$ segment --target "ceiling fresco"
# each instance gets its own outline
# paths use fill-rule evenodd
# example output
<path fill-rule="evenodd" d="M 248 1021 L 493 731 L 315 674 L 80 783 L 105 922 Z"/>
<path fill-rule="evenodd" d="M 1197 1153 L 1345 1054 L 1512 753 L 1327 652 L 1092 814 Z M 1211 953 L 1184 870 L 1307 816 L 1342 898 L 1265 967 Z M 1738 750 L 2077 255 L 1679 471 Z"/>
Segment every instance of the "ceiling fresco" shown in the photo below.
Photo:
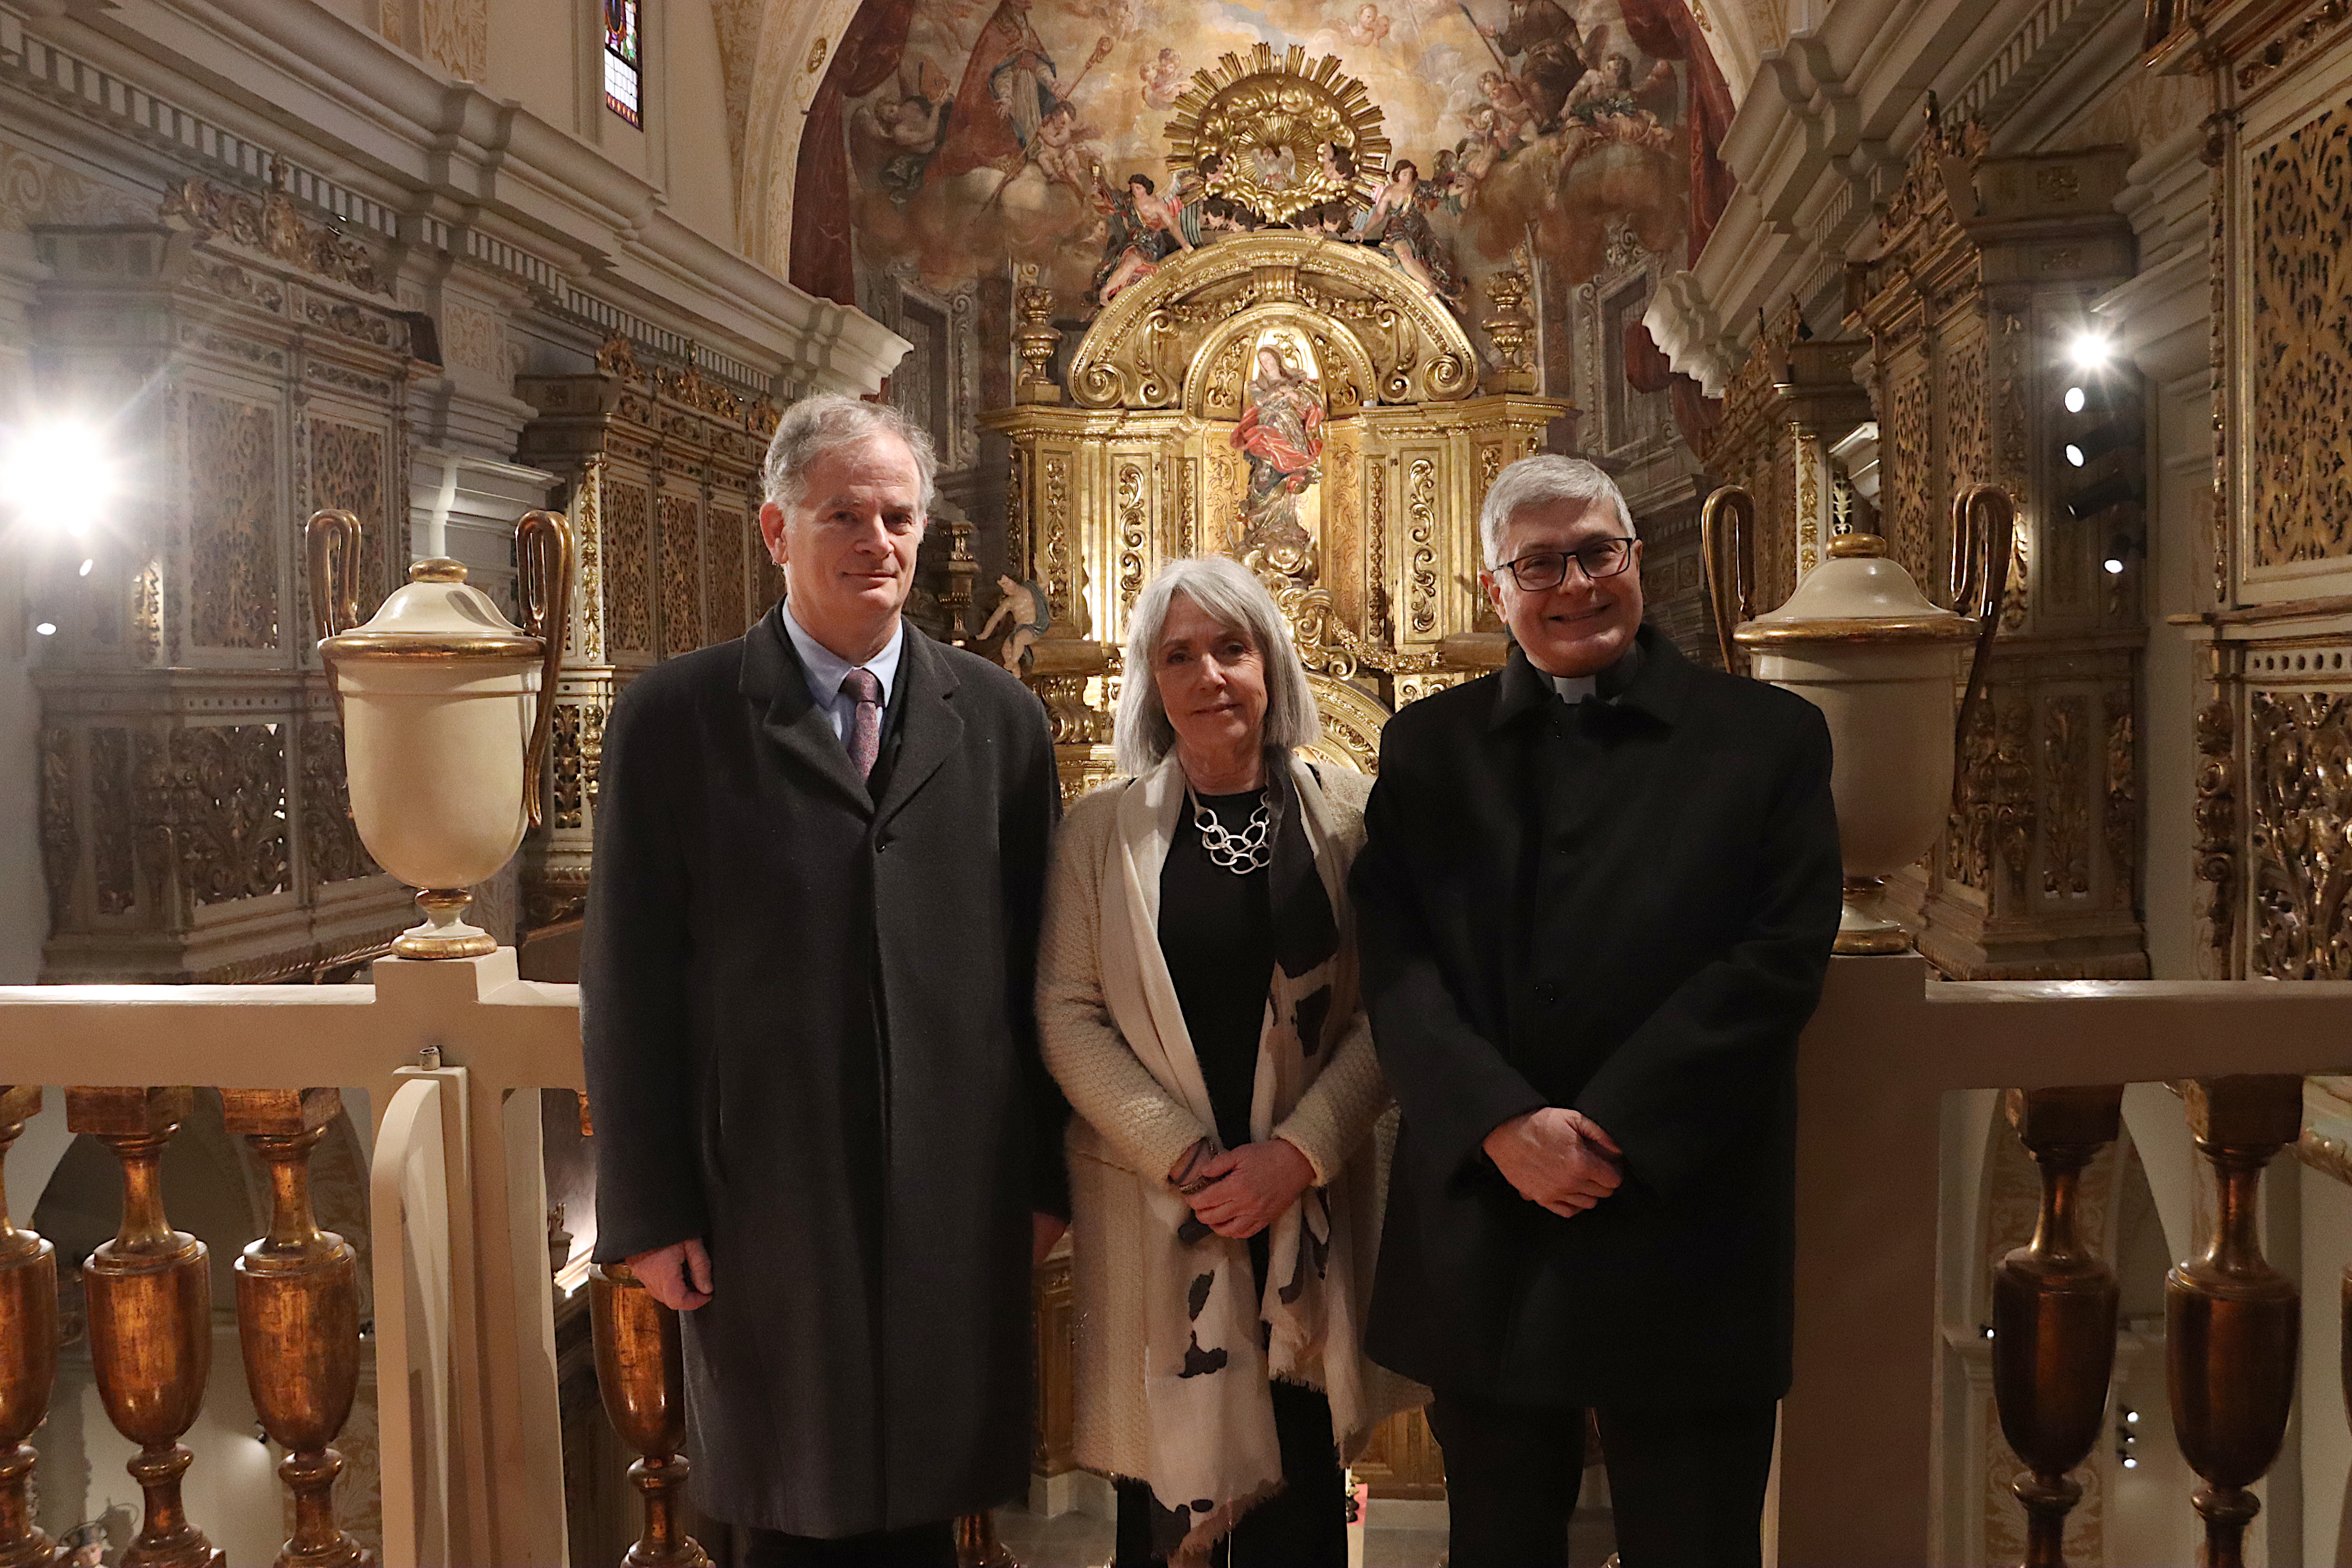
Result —
<path fill-rule="evenodd" d="M 1526 245 L 1556 277 L 1581 279 L 1636 248 L 1678 268 L 1699 246 L 1730 189 L 1715 153 L 1732 105 L 1699 25 L 1680 0 L 866 0 L 834 51 L 802 131 L 792 211 L 791 276 L 803 288 L 846 302 L 862 303 L 881 273 L 938 291 L 1034 262 L 1068 315 L 1083 318 L 1163 254 L 1239 227 L 1290 226 L 1370 244 L 1472 316 L 1476 283 Z M 1348 113 L 1302 114 L 1278 144 L 1215 144 L 1203 122 L 1215 91 L 1262 47 L 1305 83 L 1361 83 Z"/>

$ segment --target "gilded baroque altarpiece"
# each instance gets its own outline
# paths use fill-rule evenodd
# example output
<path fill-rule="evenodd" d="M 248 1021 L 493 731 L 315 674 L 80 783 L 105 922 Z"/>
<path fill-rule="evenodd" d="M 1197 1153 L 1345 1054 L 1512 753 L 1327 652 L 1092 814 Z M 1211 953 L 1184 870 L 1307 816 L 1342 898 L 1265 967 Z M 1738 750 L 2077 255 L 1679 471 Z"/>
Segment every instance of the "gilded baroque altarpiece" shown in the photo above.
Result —
<path fill-rule="evenodd" d="M 1239 557 L 1266 582 L 1288 619 L 1320 704 L 1329 754 L 1366 772 L 1377 767 L 1378 731 L 1396 705 L 1500 664 L 1505 640 L 1478 592 L 1477 507 L 1502 466 L 1548 447 L 1550 426 L 1575 412 L 1567 402 L 1533 395 L 1531 374 L 1486 368 L 1460 322 L 1435 297 L 1366 247 L 1278 230 L 1234 237 L 1170 260 L 1105 310 L 1073 353 L 1066 389 L 1041 374 L 1053 353 L 1049 302 L 1024 289 L 1024 311 L 1046 335 L 1015 406 L 986 420 L 1012 442 L 1007 558 L 1027 561 L 1050 602 L 1053 631 L 1034 648 L 1031 679 L 1048 700 L 1070 785 L 1103 777 L 1120 647 L 1137 594 L 1167 560 L 1201 553 Z"/>
<path fill-rule="evenodd" d="M 411 325 L 367 249 L 297 211 L 288 197 L 187 181 L 148 222 L 31 227 L 47 274 L 32 310 L 37 387 L 53 408 L 121 410 L 110 434 L 126 455 L 126 493 L 81 550 L 50 552 L 57 631 L 34 678 L 41 698 L 39 829 L 52 916 L 42 978 L 51 981 L 267 981 L 331 974 L 376 953 L 409 920 L 409 895 L 370 862 L 349 816 L 338 712 L 317 663 L 299 525 L 317 507 L 344 507 L 362 521 L 361 615 L 371 615 L 407 564 Z"/>
<path fill-rule="evenodd" d="M 2214 977 L 2352 978 L 2352 936 L 2344 905 L 2352 881 L 2352 436 L 2345 423 L 2352 384 L 2352 288 L 2342 261 L 2352 238 L 2352 14 L 2337 4 L 2242 1 L 2195 9 L 2156 0 L 2147 12 L 2148 63 L 2157 69 L 2202 75 L 2212 95 L 2205 158 L 2212 171 L 2210 257 L 2216 479 L 2200 577 L 2210 599 L 2187 633 L 2206 643 L 2210 691 L 2197 719 L 2196 871 L 2203 885 L 2203 957 Z"/>

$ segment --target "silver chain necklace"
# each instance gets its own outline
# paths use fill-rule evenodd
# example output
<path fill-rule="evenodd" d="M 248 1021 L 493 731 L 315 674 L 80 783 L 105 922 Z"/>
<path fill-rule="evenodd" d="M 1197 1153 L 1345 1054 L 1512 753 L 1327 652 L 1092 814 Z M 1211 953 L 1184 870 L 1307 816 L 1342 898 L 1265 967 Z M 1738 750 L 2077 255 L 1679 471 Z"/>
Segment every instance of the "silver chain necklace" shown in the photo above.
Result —
<path fill-rule="evenodd" d="M 1187 787 L 1194 819 L 1205 849 L 1215 865 L 1237 876 L 1245 876 L 1268 865 L 1271 858 L 1270 836 L 1271 821 L 1269 800 L 1265 791 L 1259 792 L 1259 802 L 1244 829 L 1238 835 L 1226 828 L 1204 805 L 1197 793 Z"/>

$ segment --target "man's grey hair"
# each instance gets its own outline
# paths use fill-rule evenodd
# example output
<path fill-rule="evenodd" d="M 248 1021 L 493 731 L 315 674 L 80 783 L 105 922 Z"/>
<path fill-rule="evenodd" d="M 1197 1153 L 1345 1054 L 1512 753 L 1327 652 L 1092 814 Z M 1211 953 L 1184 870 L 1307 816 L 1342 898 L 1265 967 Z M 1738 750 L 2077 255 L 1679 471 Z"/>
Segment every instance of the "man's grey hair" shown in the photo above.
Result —
<path fill-rule="evenodd" d="M 805 500 L 803 491 L 806 471 L 825 454 L 885 433 L 899 438 L 912 454 L 919 470 L 919 511 L 928 518 L 935 495 L 937 456 L 932 437 L 894 406 L 830 394 L 803 398 L 786 408 L 769 444 L 762 466 L 763 498 L 790 512 Z"/>
<path fill-rule="evenodd" d="M 1133 607 L 1113 735 L 1117 767 L 1130 777 L 1148 774 L 1163 761 L 1176 739 L 1155 680 L 1157 659 L 1172 602 L 1181 594 L 1214 620 L 1240 633 L 1261 658 L 1265 672 L 1267 701 L 1261 744 L 1286 753 L 1314 742 L 1320 735 L 1319 713 L 1288 626 L 1265 586 L 1237 561 L 1219 556 L 1181 559 L 1169 563 L 1143 589 Z"/>
<path fill-rule="evenodd" d="M 1588 460 L 1539 453 L 1505 466 L 1490 488 L 1479 512 L 1479 524 L 1486 564 L 1490 571 L 1499 564 L 1504 535 L 1514 514 L 1524 509 L 1567 501 L 1587 504 L 1605 501 L 1613 509 L 1627 538 L 1637 537 L 1637 531 L 1622 493 L 1606 472 Z"/>

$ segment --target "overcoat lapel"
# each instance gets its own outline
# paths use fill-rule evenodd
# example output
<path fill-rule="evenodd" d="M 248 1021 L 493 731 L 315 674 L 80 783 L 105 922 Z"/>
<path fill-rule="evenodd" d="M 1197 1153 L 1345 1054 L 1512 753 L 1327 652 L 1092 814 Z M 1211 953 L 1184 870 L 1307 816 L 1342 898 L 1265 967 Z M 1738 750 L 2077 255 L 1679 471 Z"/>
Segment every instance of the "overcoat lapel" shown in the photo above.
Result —
<path fill-rule="evenodd" d="M 965 727 L 951 700 L 959 683 L 950 663 L 927 636 L 909 626 L 906 629 L 900 666 L 901 677 L 906 681 L 900 744 L 876 811 L 876 827 L 884 826 L 961 746 Z"/>
<path fill-rule="evenodd" d="M 740 691 L 761 711 L 761 728 L 796 766 L 865 816 L 871 815 L 875 805 L 825 713 L 814 704 L 804 669 L 779 624 L 781 603 L 747 633 Z"/>

